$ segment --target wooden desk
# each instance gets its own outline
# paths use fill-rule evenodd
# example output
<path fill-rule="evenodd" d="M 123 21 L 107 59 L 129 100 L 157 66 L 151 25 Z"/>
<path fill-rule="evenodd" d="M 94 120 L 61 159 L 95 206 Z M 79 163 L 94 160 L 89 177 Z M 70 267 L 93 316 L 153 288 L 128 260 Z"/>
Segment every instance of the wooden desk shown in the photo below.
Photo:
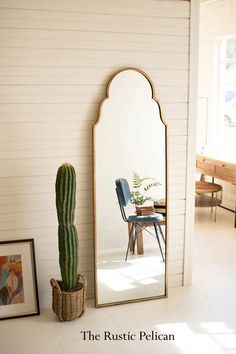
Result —
<path fill-rule="evenodd" d="M 212 157 L 206 156 L 208 155 L 197 154 L 196 163 L 196 165 L 197 171 L 201 173 L 224 181 L 230 183 L 234 185 L 236 185 L 236 163 L 232 163 L 227 161 L 221 160 Z M 236 203 L 235 206 L 235 210 L 230 209 L 223 206 L 220 206 L 227 210 L 231 211 L 235 213 L 235 228 L 236 226 Z"/>

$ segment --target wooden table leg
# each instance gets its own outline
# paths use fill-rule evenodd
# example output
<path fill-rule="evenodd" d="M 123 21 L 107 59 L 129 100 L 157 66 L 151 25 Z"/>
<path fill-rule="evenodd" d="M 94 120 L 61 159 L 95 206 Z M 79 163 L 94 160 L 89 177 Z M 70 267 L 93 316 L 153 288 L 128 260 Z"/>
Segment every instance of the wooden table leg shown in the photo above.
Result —
<path fill-rule="evenodd" d="M 137 225 L 137 234 L 138 232 L 137 241 L 137 250 L 138 254 L 142 254 L 144 253 L 143 246 L 143 242 L 142 227 L 139 225 Z"/>
<path fill-rule="evenodd" d="M 137 234 L 138 232 L 137 241 L 137 252 L 138 254 L 142 254 L 144 253 L 143 248 L 143 239 L 142 230 L 141 226 L 137 225 Z M 131 239 L 130 246 L 130 253 L 131 251 L 134 255 L 135 244 L 136 243 L 132 240 Z M 132 223 L 129 222 L 128 225 L 128 234 L 130 238 L 130 235 Z"/>
<path fill-rule="evenodd" d="M 131 237 L 131 231 L 132 223 L 128 222 L 128 237 Z M 135 241 L 131 240 L 130 245 L 130 252 L 133 253 L 134 253 L 134 242 Z"/>

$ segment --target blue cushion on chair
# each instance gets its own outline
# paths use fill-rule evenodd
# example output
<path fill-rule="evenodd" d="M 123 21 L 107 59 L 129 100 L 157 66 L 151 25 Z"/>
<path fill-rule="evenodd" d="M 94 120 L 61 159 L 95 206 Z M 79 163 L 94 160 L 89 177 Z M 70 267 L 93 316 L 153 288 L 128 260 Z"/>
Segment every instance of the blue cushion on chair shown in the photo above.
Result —
<path fill-rule="evenodd" d="M 118 180 L 117 178 L 115 182 L 118 195 L 119 203 L 120 201 L 121 206 L 125 207 L 126 206 L 130 203 L 131 199 L 131 194 L 130 190 L 129 185 L 126 179 L 122 178 L 119 178 Z"/>
<path fill-rule="evenodd" d="M 163 215 L 159 213 L 156 213 L 154 214 L 142 216 L 136 215 L 131 215 L 128 217 L 128 221 L 135 222 L 141 222 L 139 223 L 146 222 L 150 222 L 154 223 L 155 222 L 159 222 L 163 220 Z"/>

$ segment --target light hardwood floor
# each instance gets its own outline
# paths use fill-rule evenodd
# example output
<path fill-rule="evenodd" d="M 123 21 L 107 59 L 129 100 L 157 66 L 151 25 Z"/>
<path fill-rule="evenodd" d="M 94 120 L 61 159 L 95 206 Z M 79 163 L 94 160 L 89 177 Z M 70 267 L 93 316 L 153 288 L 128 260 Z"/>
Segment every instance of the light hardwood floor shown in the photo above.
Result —
<path fill-rule="evenodd" d="M 86 314 L 81 319 L 68 323 L 61 323 L 57 321 L 50 309 L 44 309 L 40 317 L 23 318 L 4 321 L 0 322 L 1 354 L 63 354 L 92 353 L 101 354 L 112 353 L 117 354 L 121 353 L 176 354 L 236 354 L 236 251 L 236 231 L 233 227 L 233 215 L 223 210 L 219 210 L 216 224 L 212 221 L 209 209 L 197 209 L 196 214 L 196 227 L 193 284 L 187 287 L 169 289 L 169 297 L 166 299 L 99 309 L 93 308 L 93 302 L 88 301 Z M 140 331 L 168 334 L 174 334 L 175 341 L 155 341 L 139 340 L 138 336 Z M 103 341 L 104 331 L 109 331 L 116 334 L 129 332 L 136 335 L 136 339 L 132 341 Z M 94 334 L 100 334 L 102 338 L 98 341 L 83 340 L 81 331 L 91 330 Z"/>

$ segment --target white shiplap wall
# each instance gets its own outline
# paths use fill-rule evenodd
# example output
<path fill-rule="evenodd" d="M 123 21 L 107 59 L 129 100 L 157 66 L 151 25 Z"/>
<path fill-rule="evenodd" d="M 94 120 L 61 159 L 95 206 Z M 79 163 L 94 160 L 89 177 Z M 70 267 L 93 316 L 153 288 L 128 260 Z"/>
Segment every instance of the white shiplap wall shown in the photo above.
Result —
<path fill-rule="evenodd" d="M 55 207 L 54 183 L 58 166 L 67 160 L 75 166 L 77 173 L 77 199 L 76 222 L 78 228 L 80 244 L 80 271 L 88 276 L 88 296 L 93 297 L 93 244 L 92 221 L 92 126 L 96 119 L 98 106 L 105 93 L 105 87 L 110 75 L 122 67 L 130 66 L 142 69 L 151 77 L 156 88 L 156 95 L 160 100 L 164 117 L 168 124 L 169 132 L 169 285 L 177 286 L 182 284 L 186 186 L 186 160 L 188 108 L 189 58 L 189 1 L 175 0 L 121 0 L 117 1 L 105 0 L 77 1 L 55 0 L 0 0 L 0 180 L 0 240 L 6 240 L 35 237 L 40 300 L 41 306 L 49 305 L 51 301 L 49 278 L 59 276 L 57 244 L 57 223 Z"/>

